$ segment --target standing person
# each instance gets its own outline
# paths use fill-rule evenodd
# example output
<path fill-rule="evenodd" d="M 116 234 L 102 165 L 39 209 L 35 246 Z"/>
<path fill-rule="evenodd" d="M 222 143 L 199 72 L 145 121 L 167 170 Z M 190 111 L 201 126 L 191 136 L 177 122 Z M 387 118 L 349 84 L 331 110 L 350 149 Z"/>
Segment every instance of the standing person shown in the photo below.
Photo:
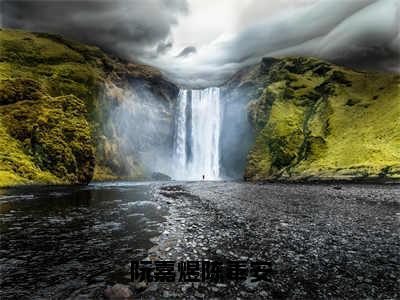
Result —
<path fill-rule="evenodd" d="M 202 179 L 205 180 L 205 175 L 202 175 Z"/>

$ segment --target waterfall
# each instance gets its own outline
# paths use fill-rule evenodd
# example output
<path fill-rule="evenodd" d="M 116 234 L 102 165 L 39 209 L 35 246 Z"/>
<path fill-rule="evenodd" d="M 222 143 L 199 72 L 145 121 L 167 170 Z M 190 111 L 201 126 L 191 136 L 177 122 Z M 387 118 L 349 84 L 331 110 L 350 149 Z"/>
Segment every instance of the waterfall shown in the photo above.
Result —
<path fill-rule="evenodd" d="M 181 90 L 179 95 L 176 116 L 173 166 L 175 179 L 186 180 L 201 180 L 204 174 L 206 180 L 216 180 L 220 178 L 220 144 L 221 122 L 221 113 L 220 92 L 219 88 L 213 87 L 202 90 Z"/>
<path fill-rule="evenodd" d="M 178 98 L 178 102 L 176 114 L 175 134 L 174 141 L 174 155 L 173 159 L 174 163 L 174 173 L 175 177 L 182 179 L 185 175 L 187 159 L 186 142 L 186 118 L 187 96 L 188 94 L 186 90 L 180 90 Z"/>

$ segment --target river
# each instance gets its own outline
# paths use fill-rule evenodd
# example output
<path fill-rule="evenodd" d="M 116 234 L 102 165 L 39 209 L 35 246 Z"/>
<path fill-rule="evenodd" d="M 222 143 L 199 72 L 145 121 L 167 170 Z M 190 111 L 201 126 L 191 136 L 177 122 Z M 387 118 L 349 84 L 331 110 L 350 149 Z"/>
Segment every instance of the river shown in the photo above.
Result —
<path fill-rule="evenodd" d="M 31 299 L 35 297 L 54 297 L 63 298 L 69 296 L 73 291 L 92 284 L 111 282 L 129 282 L 129 264 L 131 258 L 146 256 L 147 249 L 154 245 L 150 240 L 160 234 L 160 226 L 168 211 L 153 200 L 151 183 L 136 183 L 120 182 L 112 183 L 92 184 L 88 186 L 74 187 L 27 187 L 0 191 L 1 245 L 1 299 L 6 298 Z"/>
<path fill-rule="evenodd" d="M 151 257 L 161 260 L 239 260 L 268 262 L 272 268 L 265 281 L 255 283 L 250 281 L 218 283 L 150 283 L 144 291 L 130 285 L 135 298 L 151 299 L 192 297 L 201 298 L 247 299 L 304 298 L 310 299 L 333 298 L 399 298 L 398 279 L 400 275 L 400 186 L 393 184 L 366 184 L 340 183 L 300 184 L 270 183 L 262 184 L 228 181 L 133 183 L 126 182 L 100 183 L 76 187 L 27 187 L 2 190 L 0 195 L 1 273 L 0 299 L 105 299 L 105 289 L 118 283 L 128 286 L 130 282 L 130 261 Z"/>

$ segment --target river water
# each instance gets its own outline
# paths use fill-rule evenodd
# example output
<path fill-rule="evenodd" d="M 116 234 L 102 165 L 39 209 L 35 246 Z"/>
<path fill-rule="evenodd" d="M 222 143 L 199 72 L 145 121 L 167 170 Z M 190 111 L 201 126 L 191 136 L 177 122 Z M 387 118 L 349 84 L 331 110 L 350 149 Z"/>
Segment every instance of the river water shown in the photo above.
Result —
<path fill-rule="evenodd" d="M 0 191 L 0 275 L 0 299 L 104 299 L 109 285 L 130 283 L 129 262 L 150 256 L 160 260 L 188 261 L 193 260 L 236 261 L 240 260 L 266 262 L 271 265 L 271 271 L 265 281 L 253 284 L 249 278 L 242 282 L 188 284 L 180 282 L 159 284 L 153 281 L 144 292 L 135 285 L 130 285 L 136 299 L 192 298 L 255 299 L 283 298 L 288 299 L 399 299 L 398 279 L 400 275 L 400 186 L 395 184 L 315 183 L 255 183 L 228 181 L 172 182 L 156 183 L 100 183 L 77 187 L 27 187 Z"/>
<path fill-rule="evenodd" d="M 121 183 L 107 183 L 78 187 L 35 187 L 12 189 L 0 191 L 0 223 L 1 246 L 0 270 L 1 274 L 0 291 L 0 299 L 33 299 L 43 297 L 65 298 L 81 288 L 96 284 L 103 285 L 109 282 L 129 282 L 129 259 L 142 259 L 153 244 L 151 239 L 159 235 L 161 223 L 165 220 L 166 210 L 156 202 L 152 193 L 152 183 Z"/>

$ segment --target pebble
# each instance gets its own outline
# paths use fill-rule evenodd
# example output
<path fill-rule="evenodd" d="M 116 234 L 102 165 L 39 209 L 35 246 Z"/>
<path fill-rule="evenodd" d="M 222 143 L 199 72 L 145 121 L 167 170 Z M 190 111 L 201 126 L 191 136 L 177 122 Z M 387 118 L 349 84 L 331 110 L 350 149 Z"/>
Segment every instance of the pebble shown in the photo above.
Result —
<path fill-rule="evenodd" d="M 139 281 L 139 282 L 134 283 L 134 285 L 133 285 L 136 290 L 141 291 L 145 290 L 148 286 L 148 284 L 147 283 L 143 281 Z"/>
<path fill-rule="evenodd" d="M 111 300 L 129 300 L 133 299 L 133 294 L 129 287 L 125 285 L 117 283 L 110 288 L 107 288 L 105 291 L 105 295 Z"/>
<path fill-rule="evenodd" d="M 167 298 L 188 294 L 188 298 L 211 299 L 210 296 L 229 295 L 229 299 L 270 298 L 275 294 L 284 298 L 291 294 L 293 298 L 306 299 L 310 297 L 302 282 L 303 278 L 308 282 L 316 278 L 323 279 L 327 268 L 334 274 L 335 287 L 317 285 L 314 291 L 320 298 L 331 298 L 339 289 L 344 290 L 350 286 L 356 290 L 352 293 L 368 298 L 380 298 L 380 281 L 372 281 L 364 276 L 364 270 L 379 270 L 371 262 L 361 259 L 369 254 L 383 262 L 378 268 L 383 271 L 386 264 L 396 260 L 395 256 L 386 250 L 387 244 L 396 247 L 395 242 L 398 238 L 393 231 L 393 220 L 398 221 L 392 210 L 378 218 L 372 216 L 381 210 L 388 210 L 379 206 L 369 210 L 363 208 L 369 204 L 352 198 L 343 198 L 332 197 L 336 192 L 332 189 L 327 193 L 313 185 L 305 185 L 297 184 L 284 186 L 290 193 L 280 190 L 281 186 L 245 184 L 246 193 L 254 196 L 254 204 L 248 196 L 243 196 L 243 183 L 233 183 L 228 185 L 233 189 L 226 194 L 236 194 L 236 198 L 232 199 L 224 195 L 224 187 L 215 183 L 222 191 L 214 194 L 214 186 L 200 188 L 195 193 L 202 194 L 201 199 L 181 197 L 170 206 L 176 208 L 175 214 L 166 218 L 185 217 L 187 227 L 179 227 L 175 221 L 161 228 L 169 234 L 165 240 L 173 240 L 182 245 L 167 244 L 175 251 L 159 254 L 172 259 L 188 257 L 196 258 L 194 248 L 218 255 L 218 259 L 237 257 L 241 260 L 271 261 L 274 269 L 279 273 L 279 277 L 271 276 L 271 282 L 259 281 L 252 282 L 250 277 L 240 283 L 233 282 L 228 285 L 221 283 L 209 286 L 199 285 L 172 285 L 165 290 L 164 284 L 154 291 L 154 299 Z M 389 274 L 382 272 L 386 282 L 394 283 L 397 279 L 398 272 L 388 270 Z M 353 271 L 350 275 L 342 276 L 343 260 L 350 262 Z M 389 288 L 382 294 L 388 298 L 398 298 Z M 344 196 L 348 189 L 346 185 L 340 193 Z M 291 282 L 295 273 L 299 281 Z M 301 194 L 307 201 L 294 197 Z M 219 213 L 216 223 L 213 213 Z M 313 198 L 312 193 L 318 193 L 318 198 Z M 245 197 L 246 201 L 241 201 L 239 197 Z M 202 257 L 205 253 L 198 251 Z M 204 208 L 203 203 L 209 205 Z M 152 283 L 146 291 L 151 289 Z"/>
<path fill-rule="evenodd" d="M 205 298 L 205 294 L 201 293 L 197 291 L 196 291 L 194 295 L 196 298 L 201 298 L 201 299 Z"/>

